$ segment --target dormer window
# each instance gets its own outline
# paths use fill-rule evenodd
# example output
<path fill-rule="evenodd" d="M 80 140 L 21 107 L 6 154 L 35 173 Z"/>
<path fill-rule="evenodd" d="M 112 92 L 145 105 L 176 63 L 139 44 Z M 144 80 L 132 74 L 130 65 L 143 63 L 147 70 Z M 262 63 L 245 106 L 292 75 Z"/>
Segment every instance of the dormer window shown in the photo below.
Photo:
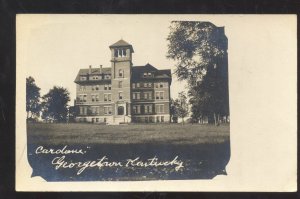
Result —
<path fill-rule="evenodd" d="M 85 76 L 81 76 L 80 79 L 81 80 L 83 81 L 87 79 Z"/>
<path fill-rule="evenodd" d="M 143 75 L 144 79 L 146 77 L 152 77 L 152 73 L 150 72 L 147 72 L 143 73 Z"/>

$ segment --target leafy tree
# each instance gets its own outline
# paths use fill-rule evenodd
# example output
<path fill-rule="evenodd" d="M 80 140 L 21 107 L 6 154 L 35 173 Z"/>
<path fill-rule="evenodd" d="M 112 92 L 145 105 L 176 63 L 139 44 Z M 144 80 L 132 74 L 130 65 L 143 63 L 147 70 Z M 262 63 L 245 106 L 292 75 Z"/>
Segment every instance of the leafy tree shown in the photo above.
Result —
<path fill-rule="evenodd" d="M 26 78 L 26 105 L 27 119 L 32 118 L 30 119 L 34 118 L 39 117 L 41 109 L 40 98 L 40 88 L 37 86 L 33 77 L 29 76 L 30 77 Z"/>
<path fill-rule="evenodd" d="M 171 119 L 173 122 L 174 123 L 178 123 L 178 115 L 177 104 L 176 104 L 174 99 L 171 99 L 170 110 Z"/>
<path fill-rule="evenodd" d="M 66 122 L 68 114 L 68 109 L 67 105 L 70 100 L 69 94 L 70 95 L 68 90 L 62 87 L 58 87 L 54 86 L 47 94 L 43 96 L 43 111 L 42 118 L 48 121 Z"/>
<path fill-rule="evenodd" d="M 182 120 L 182 124 L 184 124 L 184 117 L 186 117 L 187 116 L 189 112 L 187 98 L 186 94 L 184 92 L 180 92 L 178 95 L 178 100 L 177 98 L 174 102 L 174 106 L 175 104 L 177 114 Z"/>
<path fill-rule="evenodd" d="M 69 122 L 75 122 L 76 115 L 78 114 L 79 110 L 78 111 L 78 106 L 70 106 L 69 109 Z"/>
<path fill-rule="evenodd" d="M 206 115 L 209 119 L 209 123 L 213 123 L 213 120 L 217 125 L 218 117 L 229 115 L 228 84 L 227 38 L 224 33 L 224 28 L 217 27 L 209 22 L 181 21 L 175 21 L 171 23 L 170 32 L 168 38 L 168 52 L 167 57 L 176 61 L 177 63 L 175 73 L 179 80 L 187 80 L 189 87 L 189 93 L 190 102 L 192 105 L 191 109 L 193 118 L 198 120 Z"/>

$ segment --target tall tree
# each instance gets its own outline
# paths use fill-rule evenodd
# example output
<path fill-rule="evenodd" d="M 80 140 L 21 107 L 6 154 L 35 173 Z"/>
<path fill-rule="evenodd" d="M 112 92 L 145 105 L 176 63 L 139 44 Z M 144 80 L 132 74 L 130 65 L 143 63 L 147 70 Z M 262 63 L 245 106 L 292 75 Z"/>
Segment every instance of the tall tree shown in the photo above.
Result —
<path fill-rule="evenodd" d="M 46 120 L 47 121 L 49 120 L 59 122 L 65 122 L 67 121 L 68 111 L 68 102 L 70 101 L 69 92 L 68 90 L 62 87 L 58 87 L 54 86 L 47 94 L 43 96 L 43 111 L 42 118 Z"/>
<path fill-rule="evenodd" d="M 33 77 L 29 76 L 30 77 L 26 78 L 26 105 L 27 119 L 39 117 L 41 109 L 40 100 L 40 88 L 37 86 Z"/>
<path fill-rule="evenodd" d="M 188 116 L 189 111 L 188 106 L 187 97 L 185 93 L 186 92 L 180 92 L 178 95 L 178 100 L 177 98 L 174 102 L 174 106 L 175 104 L 177 114 L 182 120 L 182 124 L 184 124 L 184 119 L 187 115 Z"/>
<path fill-rule="evenodd" d="M 178 123 L 178 112 L 177 108 L 178 106 L 176 101 L 172 98 L 171 100 L 170 107 L 170 111 L 171 119 L 173 122 L 174 123 Z"/>
<path fill-rule="evenodd" d="M 189 92 L 190 102 L 192 105 L 192 116 L 195 120 L 207 115 L 209 119 L 209 123 L 215 122 L 216 125 L 219 117 L 229 115 L 228 84 L 227 42 L 227 37 L 225 36 L 223 27 L 217 27 L 209 22 L 181 21 L 176 21 L 171 23 L 170 32 L 168 38 L 168 52 L 167 57 L 176 61 L 177 63 L 175 73 L 179 80 L 187 80 L 189 85 Z"/>

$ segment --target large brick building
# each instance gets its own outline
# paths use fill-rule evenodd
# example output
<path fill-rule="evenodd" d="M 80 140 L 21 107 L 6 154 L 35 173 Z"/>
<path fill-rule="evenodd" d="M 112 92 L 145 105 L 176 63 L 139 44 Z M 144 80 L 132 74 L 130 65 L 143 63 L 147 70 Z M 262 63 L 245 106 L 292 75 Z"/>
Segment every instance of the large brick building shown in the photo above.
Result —
<path fill-rule="evenodd" d="M 86 69 L 80 69 L 75 80 L 77 89 L 75 104 L 79 113 L 76 116 L 76 121 L 81 122 L 86 122 L 115 124 L 135 122 L 150 123 L 170 122 L 170 87 L 172 78 L 170 70 L 160 70 L 149 64 L 142 66 L 133 66 L 132 59 L 133 47 L 122 39 L 109 47 L 111 51 L 111 67 L 104 68 L 102 65 L 95 67 L 90 66 Z"/>

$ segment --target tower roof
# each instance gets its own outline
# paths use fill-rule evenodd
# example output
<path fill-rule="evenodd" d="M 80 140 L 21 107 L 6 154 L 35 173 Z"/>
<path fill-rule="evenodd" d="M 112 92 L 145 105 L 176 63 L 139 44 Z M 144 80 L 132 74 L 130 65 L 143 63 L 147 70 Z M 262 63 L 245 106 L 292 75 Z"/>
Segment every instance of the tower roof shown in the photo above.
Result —
<path fill-rule="evenodd" d="M 113 44 L 109 46 L 109 48 L 122 47 L 130 47 L 131 51 L 134 52 L 132 45 L 122 39 Z"/>

